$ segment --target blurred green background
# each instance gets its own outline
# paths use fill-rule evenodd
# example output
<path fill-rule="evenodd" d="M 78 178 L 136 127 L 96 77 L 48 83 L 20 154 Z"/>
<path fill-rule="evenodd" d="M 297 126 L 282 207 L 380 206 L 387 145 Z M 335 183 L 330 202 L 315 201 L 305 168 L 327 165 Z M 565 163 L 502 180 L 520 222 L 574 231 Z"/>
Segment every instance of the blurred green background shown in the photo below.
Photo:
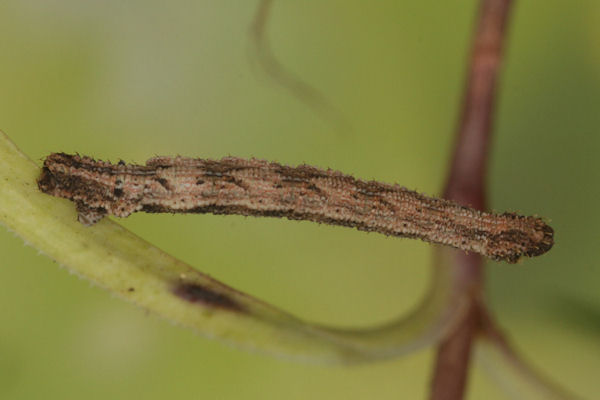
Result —
<path fill-rule="evenodd" d="M 35 161 L 54 151 L 77 152 L 105 159 L 141 162 L 156 154 L 220 158 L 225 155 L 252 156 L 294 165 L 305 162 L 436 194 L 443 184 L 459 103 L 477 1 L 275 1 L 268 30 L 273 50 L 283 65 L 322 92 L 344 114 L 352 129 L 343 133 L 251 66 L 247 31 L 257 6 L 257 1 L 157 1 L 5 0 L 0 3 L 0 127 Z M 543 2 L 516 2 L 501 87 L 490 171 L 490 205 L 498 211 L 511 210 L 548 217 L 556 231 L 556 245 L 548 255 L 516 265 L 488 264 L 488 298 L 502 325 L 528 359 L 554 379 L 589 399 L 600 393 L 600 249 L 598 245 L 600 151 L 600 1 L 568 2 L 552 0 Z M 348 368 L 305 365 L 240 351 L 193 334 L 119 300 L 71 275 L 1 228 L 0 233 L 0 399 L 124 399 L 128 398 L 303 399 L 425 398 L 434 354 L 431 348 L 397 360 Z M 310 320 L 342 326 L 362 326 L 385 321 L 410 310 L 422 296 L 430 275 L 431 246 L 416 241 L 391 239 L 350 230 L 279 220 L 205 215 L 183 216 L 138 214 L 121 223 L 163 249 L 220 280 Z M 485 374 L 473 368 L 468 398 L 504 399 L 503 393 Z"/>

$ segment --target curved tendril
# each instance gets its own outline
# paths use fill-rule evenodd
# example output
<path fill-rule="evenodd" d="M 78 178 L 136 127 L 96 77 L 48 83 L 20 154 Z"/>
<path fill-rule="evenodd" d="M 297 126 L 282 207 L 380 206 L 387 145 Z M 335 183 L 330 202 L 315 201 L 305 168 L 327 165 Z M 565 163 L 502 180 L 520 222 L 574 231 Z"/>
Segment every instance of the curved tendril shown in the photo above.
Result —
<path fill-rule="evenodd" d="M 274 82 L 278 85 L 287 90 L 296 98 L 308 106 L 324 120 L 329 122 L 337 128 L 338 133 L 346 135 L 351 131 L 351 127 L 346 119 L 335 106 L 332 105 L 323 94 L 309 84 L 305 82 L 286 69 L 278 60 L 274 55 L 271 49 L 266 32 L 266 29 L 273 1 L 271 0 L 261 0 L 249 30 L 250 40 L 249 55 L 254 64 Z"/>
<path fill-rule="evenodd" d="M 504 339 L 496 335 L 490 335 L 483 332 L 477 339 L 475 350 L 476 362 L 487 372 L 506 394 L 515 399 L 539 400 L 574 400 L 579 398 L 566 391 L 555 383 L 543 376 L 517 354 Z"/>

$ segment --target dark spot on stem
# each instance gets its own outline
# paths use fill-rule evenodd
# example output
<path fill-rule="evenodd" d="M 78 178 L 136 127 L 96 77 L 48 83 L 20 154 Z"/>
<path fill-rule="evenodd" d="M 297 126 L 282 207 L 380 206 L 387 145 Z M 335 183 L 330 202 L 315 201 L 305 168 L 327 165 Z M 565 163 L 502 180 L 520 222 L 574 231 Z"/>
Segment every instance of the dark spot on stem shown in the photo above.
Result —
<path fill-rule="evenodd" d="M 228 296 L 224 294 L 216 292 L 209 288 L 197 284 L 187 283 L 183 283 L 176 286 L 173 291 L 175 295 L 191 303 L 200 303 L 208 307 L 219 308 L 237 312 L 243 312 L 244 310 L 243 306 Z"/>

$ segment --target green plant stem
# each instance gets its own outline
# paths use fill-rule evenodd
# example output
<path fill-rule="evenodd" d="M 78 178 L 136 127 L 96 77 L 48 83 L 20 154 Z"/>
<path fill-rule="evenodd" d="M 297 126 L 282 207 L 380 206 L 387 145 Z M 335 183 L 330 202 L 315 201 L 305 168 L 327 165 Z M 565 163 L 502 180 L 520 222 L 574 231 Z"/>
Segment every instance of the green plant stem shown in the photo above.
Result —
<path fill-rule="evenodd" d="M 397 356 L 435 342 L 449 331 L 462 314 L 466 299 L 453 291 L 453 270 L 442 265 L 436 271 L 431 287 L 421 305 L 412 314 L 384 326 L 361 330 L 341 330 L 307 323 L 246 294 L 224 285 L 160 250 L 107 218 L 92 227 L 85 227 L 77 221 L 75 208 L 71 202 L 40 193 L 36 183 L 41 169 L 21 153 L 5 134 L 0 133 L 0 221 L 29 244 L 68 269 L 125 299 L 206 336 L 215 337 L 232 344 L 284 357 L 314 362 L 337 363 L 361 362 Z"/>

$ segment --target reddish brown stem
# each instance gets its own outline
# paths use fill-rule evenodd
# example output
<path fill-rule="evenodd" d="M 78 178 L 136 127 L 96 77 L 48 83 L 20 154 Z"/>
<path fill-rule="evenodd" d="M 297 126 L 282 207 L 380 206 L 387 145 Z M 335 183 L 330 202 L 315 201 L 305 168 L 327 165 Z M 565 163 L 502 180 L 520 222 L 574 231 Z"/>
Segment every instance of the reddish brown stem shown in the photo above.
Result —
<path fill-rule="evenodd" d="M 492 121 L 496 87 L 509 14 L 512 0 L 482 0 L 481 2 L 469 67 L 460 124 L 457 134 L 457 141 L 444 194 L 446 198 L 481 210 L 485 209 L 485 186 L 486 164 L 492 127 Z M 467 291 L 471 299 L 471 306 L 459 325 L 440 345 L 437 353 L 430 398 L 436 400 L 449 400 L 462 399 L 465 391 L 472 344 L 480 325 L 481 308 L 481 294 L 483 287 L 482 258 L 474 254 L 456 253 L 455 265 L 459 270 L 461 290 Z"/>

